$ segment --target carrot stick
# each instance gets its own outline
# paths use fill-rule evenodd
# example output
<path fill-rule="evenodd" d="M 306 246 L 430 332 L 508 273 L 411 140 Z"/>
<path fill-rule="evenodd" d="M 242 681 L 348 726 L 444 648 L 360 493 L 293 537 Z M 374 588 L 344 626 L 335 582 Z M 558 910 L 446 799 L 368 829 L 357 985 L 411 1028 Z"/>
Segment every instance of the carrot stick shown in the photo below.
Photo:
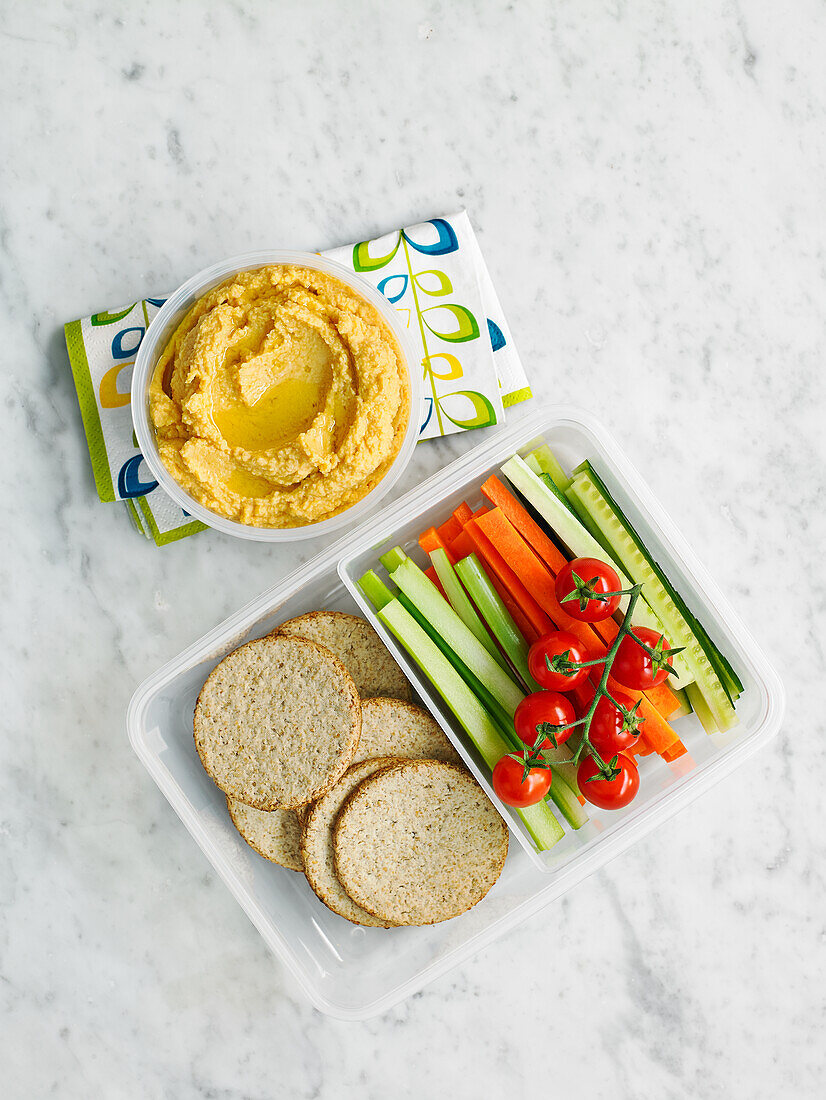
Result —
<path fill-rule="evenodd" d="M 474 552 L 474 546 L 463 527 L 457 537 L 449 544 L 448 551 L 453 558 L 454 562 L 468 556 Z"/>
<path fill-rule="evenodd" d="M 479 520 L 469 520 L 465 525 L 465 532 L 472 542 L 477 553 L 490 568 L 509 592 L 539 635 L 549 632 L 553 628 L 553 623 L 516 574 L 500 551 L 490 540 L 479 525 L 484 517 Z"/>
<path fill-rule="evenodd" d="M 567 563 L 566 557 L 540 526 L 535 521 L 521 503 L 504 485 L 496 476 L 492 475 L 481 486 L 482 494 L 501 510 L 508 520 L 516 529 L 542 563 L 555 577 Z M 596 634 L 609 646 L 615 638 L 619 628 L 611 618 L 600 623 L 591 624 Z"/>
<path fill-rule="evenodd" d="M 505 486 L 498 477 L 492 475 L 481 486 L 482 493 L 494 505 L 499 508 L 527 543 L 539 559 L 555 576 L 568 561 L 556 545 L 535 521 L 521 503 Z"/>
<path fill-rule="evenodd" d="M 556 597 L 554 579 L 544 565 L 531 551 L 526 543 L 498 506 L 474 522 L 496 548 L 528 592 L 540 605 L 550 620 L 557 628 L 570 632 L 584 644 L 589 653 L 596 657 L 604 650 L 603 643 L 590 624 L 580 622 L 569 615 L 559 603 Z"/>
<path fill-rule="evenodd" d="M 648 699 L 656 708 L 664 719 L 668 719 L 680 706 L 679 701 L 669 687 L 667 681 L 652 688 L 646 689 L 645 694 Z"/>
<path fill-rule="evenodd" d="M 431 527 L 420 535 L 418 541 L 421 548 L 428 556 L 436 549 L 444 549 L 453 565 L 454 561 L 446 544 L 435 527 Z"/>
<path fill-rule="evenodd" d="M 468 504 L 463 501 L 454 511 L 452 514 L 454 518 L 462 527 L 472 515 L 472 510 Z"/>
<path fill-rule="evenodd" d="M 487 505 L 483 505 L 472 513 L 471 519 L 477 519 L 481 516 L 487 514 L 490 510 Z"/>
<path fill-rule="evenodd" d="M 445 545 L 447 545 L 461 533 L 462 525 L 456 517 L 451 515 L 446 522 L 436 528 L 437 532 Z"/>
<path fill-rule="evenodd" d="M 670 763 L 686 754 L 687 750 L 685 745 L 678 739 L 675 744 L 661 754 L 664 760 Z"/>
<path fill-rule="evenodd" d="M 644 693 L 628 693 L 641 698 L 641 704 L 639 710 L 642 717 L 645 721 L 643 729 L 646 743 L 656 752 L 662 754 L 664 750 L 668 750 L 679 740 L 678 735 L 646 697 Z M 628 690 L 617 685 L 617 690 L 624 691 Z M 609 676 L 609 691 L 611 681 Z"/>

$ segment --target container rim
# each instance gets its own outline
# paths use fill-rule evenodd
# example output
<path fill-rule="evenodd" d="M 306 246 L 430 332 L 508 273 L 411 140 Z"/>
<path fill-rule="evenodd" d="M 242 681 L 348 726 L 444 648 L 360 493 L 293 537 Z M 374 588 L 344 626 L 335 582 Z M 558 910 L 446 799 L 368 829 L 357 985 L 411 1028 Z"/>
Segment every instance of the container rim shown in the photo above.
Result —
<path fill-rule="evenodd" d="M 339 263 L 319 254 L 289 250 L 258 250 L 236 255 L 215 263 L 191 276 L 172 293 L 149 324 L 137 353 L 131 384 L 131 413 L 138 446 L 154 478 L 165 493 L 189 515 L 215 530 L 251 541 L 271 543 L 287 543 L 323 536 L 358 522 L 371 512 L 394 486 L 410 462 L 420 429 L 423 382 L 421 372 L 414 368 L 418 359 L 409 333 L 402 325 L 397 312 L 382 294 L 365 279 Z M 187 494 L 162 463 L 148 415 L 148 387 L 158 354 L 179 321 L 181 313 L 203 294 L 233 274 L 246 270 L 254 270 L 272 264 L 294 264 L 325 272 L 339 279 L 376 308 L 398 341 L 409 379 L 410 405 L 408 424 L 398 454 L 381 480 L 358 502 L 337 515 L 305 526 L 289 528 L 261 528 L 243 524 L 212 512 Z"/>

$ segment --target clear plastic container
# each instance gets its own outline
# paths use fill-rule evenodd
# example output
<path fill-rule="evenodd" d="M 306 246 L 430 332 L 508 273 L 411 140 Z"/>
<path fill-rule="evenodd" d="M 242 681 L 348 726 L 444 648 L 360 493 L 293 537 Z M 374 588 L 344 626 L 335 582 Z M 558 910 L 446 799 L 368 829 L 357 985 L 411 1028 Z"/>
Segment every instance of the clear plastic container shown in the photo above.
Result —
<path fill-rule="evenodd" d="M 172 294 L 152 321 L 139 348 L 132 377 L 131 410 L 138 445 L 153 475 L 165 492 L 193 517 L 222 532 L 250 540 L 266 542 L 287 542 L 322 536 L 351 525 L 372 511 L 398 480 L 411 459 L 420 429 L 423 379 L 409 334 L 402 326 L 397 312 L 372 285 L 340 264 L 318 254 L 288 251 L 262 250 L 226 259 L 194 275 Z M 258 528 L 225 518 L 206 508 L 187 494 L 162 463 L 149 419 L 148 400 L 150 383 L 157 359 L 186 313 L 199 298 L 237 272 L 261 268 L 271 264 L 295 264 L 324 272 L 341 280 L 376 308 L 398 340 L 407 367 L 410 384 L 410 418 L 399 453 L 383 478 L 367 495 L 342 513 L 316 523 L 290 528 Z"/>
<path fill-rule="evenodd" d="M 320 1010 L 343 1019 L 363 1019 L 383 1011 L 475 953 L 581 881 L 730 772 L 778 731 L 783 713 L 783 687 L 758 646 L 612 438 L 593 419 L 577 410 L 553 407 L 540 410 L 461 459 L 376 516 L 220 625 L 143 683 L 132 698 L 127 721 L 132 746 L 195 839 L 270 946 Z M 353 594 L 353 583 L 386 547 L 399 543 L 413 551 L 416 534 L 441 519 L 463 498 L 479 503 L 478 485 L 512 453 L 528 449 L 545 439 L 567 464 L 590 458 L 686 600 L 733 663 L 745 687 L 737 708 L 741 723 L 725 736 L 707 737 L 692 715 L 676 726 L 692 757 L 668 766 L 658 758 L 643 758 L 641 794 L 625 811 L 593 813 L 594 824 L 567 836 L 549 853 L 540 856 L 517 830 L 501 879 L 481 903 L 455 920 L 423 928 L 384 930 L 357 928 L 329 911 L 313 895 L 302 876 L 268 863 L 243 842 L 230 822 L 223 797 L 202 768 L 193 744 L 192 717 L 196 697 L 211 668 L 230 650 L 292 616 L 320 608 L 370 612 Z M 452 719 L 378 624 L 386 643 L 486 788 L 487 784 Z"/>

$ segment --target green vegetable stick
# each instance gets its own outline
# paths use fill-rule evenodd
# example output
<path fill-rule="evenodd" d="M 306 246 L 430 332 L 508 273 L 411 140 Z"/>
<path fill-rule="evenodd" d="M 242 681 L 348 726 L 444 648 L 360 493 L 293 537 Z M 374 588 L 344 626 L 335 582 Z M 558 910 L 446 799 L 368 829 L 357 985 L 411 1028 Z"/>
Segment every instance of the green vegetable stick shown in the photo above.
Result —
<path fill-rule="evenodd" d="M 406 558 L 391 574 L 393 580 L 475 676 L 482 681 L 512 719 L 516 707 L 525 694 L 507 671 L 495 661 L 487 650 L 476 638 L 426 575 L 410 558 Z"/>
<path fill-rule="evenodd" d="M 510 750 L 489 715 L 474 694 L 428 635 L 398 601 L 393 599 L 378 612 L 379 619 L 397 638 L 432 683 L 472 741 L 489 768 L 493 768 L 500 758 Z M 524 824 L 540 851 L 549 849 L 564 837 L 564 830 L 553 814 L 548 804 L 543 801 L 533 806 L 514 810 Z"/>
<path fill-rule="evenodd" d="M 505 669 L 506 663 L 495 642 L 477 613 L 454 569 L 445 550 L 440 547 L 430 553 L 432 563 L 451 605 L 468 628 L 498 662 Z"/>

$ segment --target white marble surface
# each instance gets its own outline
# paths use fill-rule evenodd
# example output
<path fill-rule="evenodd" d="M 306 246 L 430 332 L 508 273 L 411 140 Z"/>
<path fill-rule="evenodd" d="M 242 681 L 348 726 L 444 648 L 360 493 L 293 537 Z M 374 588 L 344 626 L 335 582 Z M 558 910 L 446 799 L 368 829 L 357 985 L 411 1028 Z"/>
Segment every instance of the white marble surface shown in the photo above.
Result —
<path fill-rule="evenodd" d="M 826 255 L 826 9 L 814 0 L 716 2 L 354 3 L 4 3 L 2 12 L 2 409 L 4 690 L 0 780 L 0 1055 L 4 1097 L 303 1098 L 540 1095 L 600 1098 L 814 1097 L 826 1076 L 826 976 L 824 642 Z M 130 750 L 124 731 L 124 707 L 140 679 L 312 552 L 274 550 L 207 535 L 159 551 L 135 535 L 122 508 L 97 503 L 60 328 L 65 320 L 172 286 L 209 261 L 257 246 L 326 247 L 465 204 L 470 211 L 537 394 L 599 407 L 783 673 L 790 700 L 785 728 L 773 745 L 615 863 L 501 942 L 385 1016 L 360 1025 L 330 1021 L 308 1006 L 215 875 Z M 470 438 L 420 448 L 406 485 L 473 443 Z"/>

